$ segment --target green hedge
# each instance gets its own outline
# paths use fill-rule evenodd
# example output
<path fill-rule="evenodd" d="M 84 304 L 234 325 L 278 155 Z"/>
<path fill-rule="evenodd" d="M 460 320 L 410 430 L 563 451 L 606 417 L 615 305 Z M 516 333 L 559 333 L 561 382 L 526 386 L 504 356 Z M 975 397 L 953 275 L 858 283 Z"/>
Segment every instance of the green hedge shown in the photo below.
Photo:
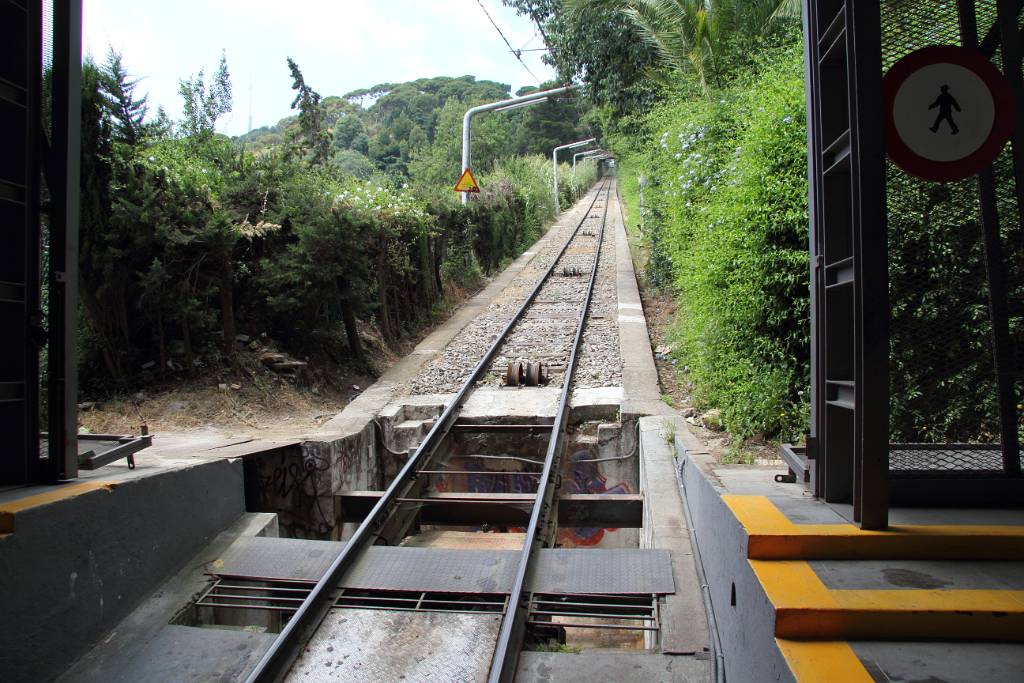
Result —
<path fill-rule="evenodd" d="M 809 369 L 806 135 L 802 53 L 799 44 L 768 54 L 756 72 L 706 99 L 671 97 L 643 120 L 646 137 L 641 145 L 617 139 L 624 177 L 644 176 L 644 209 L 640 221 L 653 249 L 647 271 L 652 282 L 675 288 L 679 307 L 676 354 L 699 404 L 720 408 L 725 428 L 741 437 L 761 433 L 792 438 L 806 428 Z"/>

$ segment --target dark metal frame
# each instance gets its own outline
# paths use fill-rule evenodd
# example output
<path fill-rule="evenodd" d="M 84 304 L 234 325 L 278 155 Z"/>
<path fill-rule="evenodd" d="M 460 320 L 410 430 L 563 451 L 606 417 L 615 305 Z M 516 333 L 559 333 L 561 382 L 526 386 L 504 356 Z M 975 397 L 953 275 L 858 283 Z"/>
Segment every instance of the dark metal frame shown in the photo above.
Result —
<path fill-rule="evenodd" d="M 39 418 L 39 351 L 43 335 L 39 311 L 39 216 L 40 138 L 42 71 L 42 14 L 40 1 L 17 2 L 0 0 L 0 23 L 3 27 L 0 42 L 0 108 L 4 125 L 0 133 L 0 239 L 4 245 L 0 261 L 0 315 L 6 332 L 0 339 L 0 430 L 7 442 L 0 456 L 0 484 L 20 484 L 37 481 L 42 477 L 38 446 Z"/>
<path fill-rule="evenodd" d="M 808 114 L 809 170 L 811 209 L 812 381 L 812 423 L 808 454 L 816 460 L 814 491 L 828 502 L 853 502 L 855 520 L 865 528 L 886 528 L 888 505 L 888 288 L 885 196 L 880 36 L 880 9 L 878 3 L 835 0 L 804 0 Z"/>
<path fill-rule="evenodd" d="M 49 457 L 52 476 L 57 479 L 70 479 L 78 476 L 77 419 L 78 247 L 81 86 L 81 43 L 82 13 L 80 0 L 54 0 L 53 5 L 53 56 L 51 138 L 44 170 L 50 197 L 49 221 L 50 227 L 50 247 L 48 331 L 48 432 L 56 438 L 49 438 Z"/>
<path fill-rule="evenodd" d="M 484 375 L 505 339 L 532 303 L 587 218 L 603 189 L 599 189 L 590 205 L 543 276 L 483 356 L 455 396 L 437 419 L 433 427 L 393 480 L 367 517 L 359 526 L 247 678 L 247 683 L 262 683 L 283 679 L 304 644 L 312 635 L 332 607 L 337 586 L 364 548 L 376 542 L 379 537 L 386 536 L 400 498 L 406 497 L 417 481 L 417 472 L 425 467 L 457 419 L 462 407 L 478 380 Z M 509 619 L 505 614 L 491 672 L 492 680 L 512 680 L 500 677 L 509 670 L 513 675 L 518 649 L 508 647 L 508 641 L 524 620 L 520 617 Z M 528 558 L 533 552 L 532 535 L 528 532 L 516 580 L 518 592 L 511 595 L 509 604 L 519 614 L 521 610 L 522 587 L 528 565 Z M 551 496 L 555 487 L 551 486 L 537 491 L 529 528 L 535 534 L 541 520 L 551 509 Z M 564 426 L 568 416 L 566 395 L 575 357 L 575 349 L 567 367 L 560 406 L 552 430 L 557 433 L 559 446 Z M 540 484 L 543 488 L 558 470 L 551 463 L 552 451 L 550 447 Z M 603 190 L 606 196 L 605 207 L 607 213 L 607 186 Z M 578 345 L 581 333 L 578 329 L 576 340 Z M 589 305 L 589 295 L 583 314 Z"/>
<path fill-rule="evenodd" d="M 121 459 L 126 459 L 130 469 L 134 469 L 135 465 L 134 454 L 152 445 L 152 436 L 145 434 L 137 437 L 121 435 L 93 435 L 78 435 L 77 440 L 79 450 L 83 444 L 88 445 L 93 442 L 98 444 L 102 442 L 114 442 L 118 445 L 108 448 L 92 448 L 84 453 L 79 453 L 77 460 L 79 469 L 93 470 Z"/>
<path fill-rule="evenodd" d="M 882 88 L 880 3 L 833 0 L 804 0 L 811 222 L 811 429 L 805 454 L 815 494 L 828 502 L 853 503 L 853 520 L 870 529 L 886 528 L 889 503 L 904 505 L 1024 505 L 1024 481 L 1021 474 L 1014 352 L 1008 326 L 1008 287 L 997 212 L 995 178 L 991 167 L 978 174 L 979 197 L 1000 423 L 1001 471 L 890 470 L 890 452 L 901 446 L 889 443 L 889 342 L 888 269 Z M 1012 147 L 1018 219 L 1024 222 L 1024 87 L 1021 70 L 1021 32 L 1017 24 L 1023 0 L 997 0 L 997 21 L 979 42 L 974 0 L 957 0 L 962 45 L 992 58 L 998 48 L 1016 105 Z M 933 444 L 931 450 L 972 450 L 973 445 Z M 913 444 L 914 449 L 928 451 L 928 445 Z"/>
<path fill-rule="evenodd" d="M 0 232 L 6 254 L 0 261 L 0 318 L 6 331 L 0 347 L 0 430 L 9 441 L 0 453 L 0 484 L 46 483 L 77 476 L 76 356 L 77 338 L 77 223 L 78 219 L 81 40 L 81 0 L 53 1 L 53 56 L 51 76 L 51 133 L 49 141 L 43 128 L 43 0 L 0 0 L 0 63 L 0 105 L 5 126 L 0 132 Z M 49 308 L 45 327 L 40 306 L 40 258 L 41 176 L 47 180 L 50 251 Z M 40 452 L 40 350 L 45 343 L 48 347 L 47 406 L 50 432 L 60 437 L 50 441 L 46 458 Z"/>

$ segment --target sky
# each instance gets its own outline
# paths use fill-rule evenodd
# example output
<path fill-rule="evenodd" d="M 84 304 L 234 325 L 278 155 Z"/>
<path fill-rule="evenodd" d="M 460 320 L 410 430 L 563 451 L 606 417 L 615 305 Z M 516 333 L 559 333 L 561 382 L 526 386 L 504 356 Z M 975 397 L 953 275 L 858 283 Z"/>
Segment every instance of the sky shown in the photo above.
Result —
<path fill-rule="evenodd" d="M 148 93 L 151 113 L 161 104 L 173 120 L 181 116 L 178 81 L 204 69 L 208 82 L 224 49 L 233 86 L 233 111 L 218 121 L 218 131 L 234 136 L 248 131 L 250 112 L 253 128 L 270 125 L 293 113 L 289 107 L 294 95 L 285 57 L 291 57 L 300 66 L 306 82 L 323 96 L 338 95 L 384 82 L 403 82 L 425 77 L 471 75 L 512 85 L 513 94 L 518 88 L 554 78 L 554 71 L 540 61 L 542 52 L 522 52 L 522 57 L 536 78 L 517 60 L 481 8 L 481 2 L 515 49 L 544 47 L 531 22 L 495 0 L 211 0 L 201 1 L 83 0 L 83 52 L 102 62 L 110 46 L 119 51 L 130 74 L 140 80 L 138 92 Z"/>

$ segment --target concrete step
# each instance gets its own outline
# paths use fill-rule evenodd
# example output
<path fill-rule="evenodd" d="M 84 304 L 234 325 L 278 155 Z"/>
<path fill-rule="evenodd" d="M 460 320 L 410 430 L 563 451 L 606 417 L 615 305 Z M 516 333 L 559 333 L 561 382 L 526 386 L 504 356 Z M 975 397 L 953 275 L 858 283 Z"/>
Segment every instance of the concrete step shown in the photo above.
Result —
<path fill-rule="evenodd" d="M 1009 643 L 918 642 L 892 641 L 805 641 L 778 639 L 777 644 L 783 655 L 790 676 L 797 681 L 827 681 L 831 683 L 872 683 L 876 681 L 955 681 L 959 683 L 988 683 L 1019 680 L 1024 667 L 1024 645 Z"/>
<path fill-rule="evenodd" d="M 749 560 L 750 564 L 775 614 L 775 637 L 791 639 L 888 639 L 911 640 L 923 639 L 993 641 L 1024 641 L 1024 563 L 1014 562 L 967 563 L 899 562 L 822 562 Z"/>
<path fill-rule="evenodd" d="M 982 654 L 989 646 L 1024 643 L 1024 529 L 1013 516 L 1002 518 L 979 511 L 947 514 L 945 520 L 976 523 L 896 523 L 886 531 L 865 531 L 850 523 L 832 518 L 835 513 L 826 506 L 810 507 L 802 501 L 776 501 L 763 496 L 723 494 L 722 499 L 746 542 L 746 559 L 760 596 L 732 595 L 732 607 L 742 600 L 746 610 L 763 599 L 768 612 L 764 616 L 791 676 L 798 681 L 930 680 L 1012 680 L 1008 678 L 948 678 L 946 670 L 928 663 L 922 653 L 940 642 L 952 668 L 963 667 L 952 653 L 963 652 L 976 660 L 976 670 L 1001 670 L 1024 657 L 1024 644 L 1000 652 L 997 663 L 987 662 Z M 888 640 L 899 643 L 899 649 L 885 649 L 882 665 L 870 653 L 879 647 L 864 644 Z M 916 512 L 919 521 L 933 521 Z"/>
<path fill-rule="evenodd" d="M 844 521 L 837 523 L 797 523 L 766 496 L 726 494 L 722 499 L 740 525 L 747 539 L 747 556 L 751 559 L 778 560 L 844 559 L 853 560 L 885 559 L 932 560 L 1024 560 L 1024 524 L 984 523 L 980 516 L 977 523 L 961 524 L 894 524 L 884 531 L 867 531 Z"/>

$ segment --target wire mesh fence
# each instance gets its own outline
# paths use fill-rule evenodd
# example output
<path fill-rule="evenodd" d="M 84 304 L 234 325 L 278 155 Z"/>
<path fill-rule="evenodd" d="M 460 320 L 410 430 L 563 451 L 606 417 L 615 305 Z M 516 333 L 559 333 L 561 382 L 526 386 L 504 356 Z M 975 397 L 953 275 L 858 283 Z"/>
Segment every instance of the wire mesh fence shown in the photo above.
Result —
<path fill-rule="evenodd" d="M 887 196 L 890 315 L 890 464 L 891 473 L 926 472 L 930 475 L 1000 472 L 1003 468 L 999 442 L 1000 427 L 985 254 L 980 217 L 979 188 L 975 178 L 943 185 L 913 178 L 891 164 L 887 164 Z M 889 0 L 882 3 L 882 62 L 885 71 L 906 54 L 930 45 L 962 45 L 958 3 L 927 0 Z M 1012 156 L 1007 145 L 994 164 L 996 198 L 1007 279 L 1010 328 L 1016 379 L 1024 375 L 1024 244 Z M 980 43 L 991 50 L 996 14 L 996 0 L 961 3 L 975 13 Z M 1022 431 L 1019 404 L 1016 413 L 1018 440 Z M 990 58 L 1001 68 L 999 52 L 996 48 Z M 1016 395 L 1020 398 L 1024 380 L 1016 380 Z"/>

